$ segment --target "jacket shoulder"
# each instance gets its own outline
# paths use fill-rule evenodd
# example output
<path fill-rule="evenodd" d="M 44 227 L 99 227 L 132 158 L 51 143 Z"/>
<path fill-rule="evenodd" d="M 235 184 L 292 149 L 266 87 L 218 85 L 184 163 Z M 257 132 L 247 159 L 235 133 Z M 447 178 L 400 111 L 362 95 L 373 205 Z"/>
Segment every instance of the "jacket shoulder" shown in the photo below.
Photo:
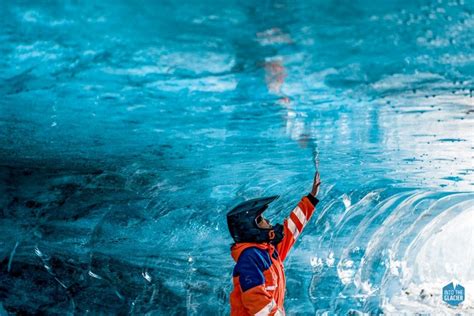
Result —
<path fill-rule="evenodd" d="M 238 276 L 242 270 L 247 270 L 250 268 L 255 267 L 262 272 L 270 268 L 271 264 L 271 259 L 269 254 L 266 250 L 255 247 L 249 247 L 242 252 L 239 257 L 236 265 L 234 269 L 234 276 Z"/>

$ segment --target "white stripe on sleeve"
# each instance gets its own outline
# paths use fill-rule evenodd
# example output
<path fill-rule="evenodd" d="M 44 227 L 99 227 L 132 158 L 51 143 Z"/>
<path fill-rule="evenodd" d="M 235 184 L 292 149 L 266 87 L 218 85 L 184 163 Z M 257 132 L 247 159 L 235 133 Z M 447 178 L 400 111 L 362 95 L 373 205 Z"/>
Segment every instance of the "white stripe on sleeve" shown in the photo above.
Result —
<path fill-rule="evenodd" d="M 298 205 L 293 211 L 299 220 L 303 227 L 305 227 L 306 223 L 307 223 L 307 219 L 301 208 Z"/>
<path fill-rule="evenodd" d="M 293 236 L 294 240 L 296 240 L 300 232 L 299 232 L 297 227 L 291 218 L 289 218 L 287 222 L 288 228 L 291 232 Z"/>

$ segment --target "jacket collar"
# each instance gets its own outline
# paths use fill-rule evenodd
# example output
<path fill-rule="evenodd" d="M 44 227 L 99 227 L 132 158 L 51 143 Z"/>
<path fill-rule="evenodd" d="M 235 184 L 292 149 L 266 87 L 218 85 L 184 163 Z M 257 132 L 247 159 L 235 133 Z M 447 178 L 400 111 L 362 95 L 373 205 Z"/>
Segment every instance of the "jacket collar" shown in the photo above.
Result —
<path fill-rule="evenodd" d="M 270 254 L 271 255 L 272 255 L 275 249 L 273 245 L 269 243 L 236 243 L 232 245 L 231 250 L 231 254 L 236 263 L 242 252 L 247 249 L 253 247 L 258 248 L 264 250 L 268 250 Z"/>

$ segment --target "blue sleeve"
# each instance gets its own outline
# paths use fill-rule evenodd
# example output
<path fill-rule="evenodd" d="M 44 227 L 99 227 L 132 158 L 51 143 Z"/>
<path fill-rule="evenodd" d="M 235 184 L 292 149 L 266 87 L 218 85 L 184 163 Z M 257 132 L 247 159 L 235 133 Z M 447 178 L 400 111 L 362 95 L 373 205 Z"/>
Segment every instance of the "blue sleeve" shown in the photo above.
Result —
<path fill-rule="evenodd" d="M 261 250 L 256 248 L 249 248 L 244 251 L 240 256 L 237 263 L 236 267 L 234 271 L 234 276 L 239 276 L 239 280 L 240 286 L 243 292 L 244 292 L 256 286 L 261 285 L 265 283 L 265 278 L 262 272 L 269 268 L 271 264 L 271 260 L 267 252 Z"/>

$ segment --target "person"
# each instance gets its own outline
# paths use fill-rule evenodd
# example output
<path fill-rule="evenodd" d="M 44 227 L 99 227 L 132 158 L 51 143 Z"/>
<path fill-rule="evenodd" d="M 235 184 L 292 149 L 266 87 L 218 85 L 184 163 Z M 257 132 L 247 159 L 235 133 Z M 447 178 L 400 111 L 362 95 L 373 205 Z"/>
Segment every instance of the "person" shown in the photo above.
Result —
<path fill-rule="evenodd" d="M 311 217 L 318 202 L 317 196 L 321 182 L 319 172 L 316 171 L 311 192 L 303 198 L 285 220 L 283 225 L 279 224 L 272 225 L 263 215 L 269 204 L 279 197 L 277 196 L 264 197 L 246 201 L 233 208 L 227 215 L 227 224 L 234 243 L 231 248 L 231 254 L 236 263 L 233 272 L 233 282 L 234 288 L 230 296 L 231 314 L 240 316 L 251 315 L 269 315 L 273 316 L 284 315 L 285 277 L 283 263 L 292 247 Z"/>

